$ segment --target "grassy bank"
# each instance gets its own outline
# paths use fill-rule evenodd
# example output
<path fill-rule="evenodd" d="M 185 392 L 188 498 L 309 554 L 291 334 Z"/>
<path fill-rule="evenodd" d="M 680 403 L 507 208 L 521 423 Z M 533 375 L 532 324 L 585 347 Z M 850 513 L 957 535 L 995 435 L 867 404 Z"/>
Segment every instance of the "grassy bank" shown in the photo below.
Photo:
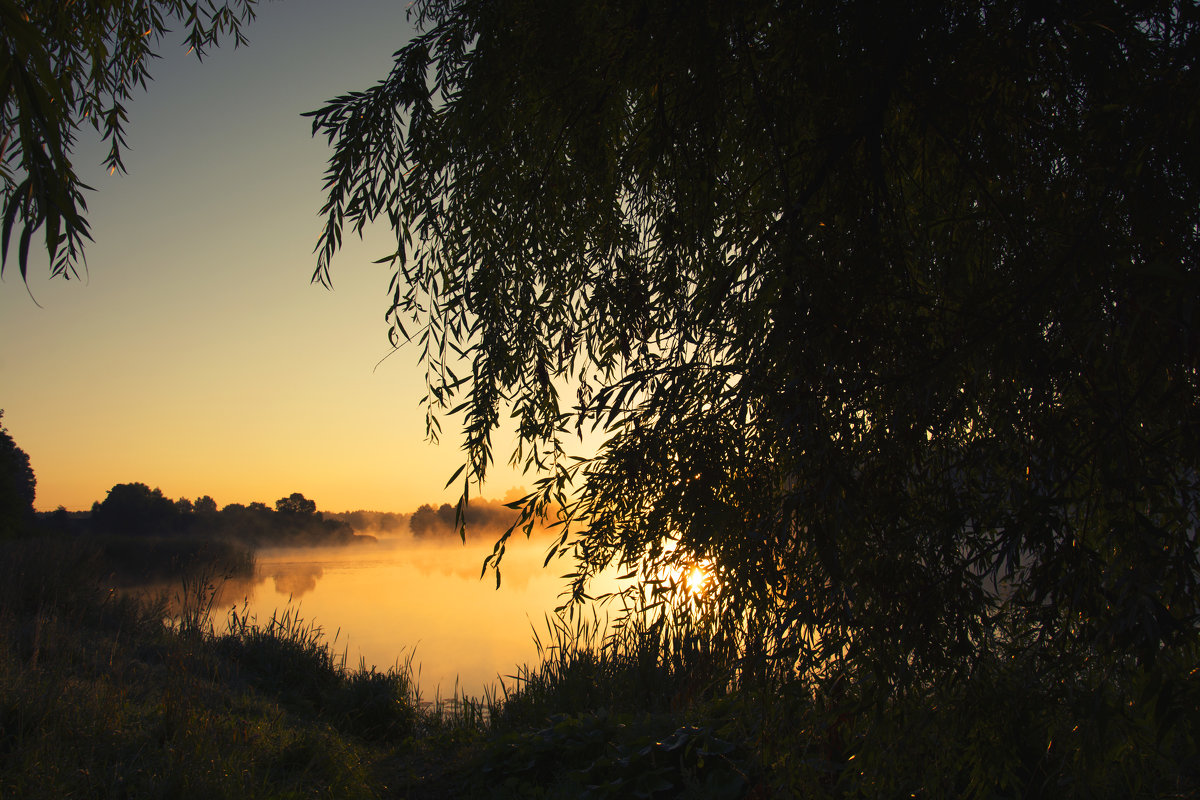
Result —
<path fill-rule="evenodd" d="M 602 647 L 595 624 L 552 622 L 541 636 L 542 660 L 489 697 L 421 704 L 410 664 L 383 673 L 346 664 L 316 626 L 287 613 L 262 622 L 235 617 L 214 626 L 205 598 L 214 581 L 193 575 L 180 578 L 191 599 L 175 623 L 164 623 L 164 608 L 113 592 L 102 552 L 69 538 L 0 542 L 0 797 L 236 797 L 755 798 L 778 797 L 1185 797 L 1197 794 L 1197 726 L 1200 691 L 1195 665 L 1166 663 L 1146 672 L 1144 685 L 1114 686 L 1084 672 L 1064 677 L 1009 657 L 980 665 L 975 676 L 881 705 L 858 683 L 769 685 L 740 679 L 688 631 L 628 626 L 615 646 Z"/>

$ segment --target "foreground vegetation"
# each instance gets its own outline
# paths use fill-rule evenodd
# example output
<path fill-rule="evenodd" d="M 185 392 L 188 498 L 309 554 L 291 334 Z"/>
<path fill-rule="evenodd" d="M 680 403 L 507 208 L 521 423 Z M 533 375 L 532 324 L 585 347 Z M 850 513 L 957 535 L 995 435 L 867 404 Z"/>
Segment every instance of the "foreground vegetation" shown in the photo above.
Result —
<path fill-rule="evenodd" d="M 136 601 L 105 586 L 99 553 L 82 539 L 52 537 L 3 542 L 0 577 L 0 797 L 446 797 L 755 797 L 1186 797 L 1199 792 L 1196 709 L 1200 706 L 1200 677 L 1193 663 L 1163 659 L 1132 686 L 1115 685 L 1084 667 L 1069 674 L 998 652 L 959 681 L 881 702 L 865 676 L 831 675 L 810 681 L 771 686 L 727 669 L 696 622 L 648 626 L 629 623 L 605 649 L 596 620 L 552 621 L 541 638 L 543 659 L 485 698 L 420 702 L 411 663 L 382 671 L 347 665 L 315 625 L 287 613 L 265 621 L 210 618 L 213 575 L 191 572 L 179 583 L 178 616 L 164 623 L 163 604 Z"/>

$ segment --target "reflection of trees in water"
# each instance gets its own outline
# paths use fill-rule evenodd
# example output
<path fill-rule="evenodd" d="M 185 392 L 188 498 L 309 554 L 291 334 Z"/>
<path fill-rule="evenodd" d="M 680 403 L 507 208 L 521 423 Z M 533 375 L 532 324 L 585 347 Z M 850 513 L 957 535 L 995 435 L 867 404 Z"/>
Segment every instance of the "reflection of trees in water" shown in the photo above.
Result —
<path fill-rule="evenodd" d="M 213 607 L 224 610 L 247 601 L 254 593 L 255 586 L 262 582 L 262 578 L 255 576 L 240 576 L 226 579 L 217 589 L 217 601 Z"/>
<path fill-rule="evenodd" d="M 285 594 L 297 599 L 316 587 L 317 581 L 324 575 L 324 568 L 321 564 L 309 562 L 294 562 L 288 563 L 273 564 L 263 567 L 263 573 L 259 580 L 264 580 L 268 577 L 273 579 L 276 593 Z"/>
<path fill-rule="evenodd" d="M 228 610 L 248 602 L 260 586 L 271 579 L 276 593 L 297 599 L 315 588 L 324 571 L 322 564 L 310 562 L 286 562 L 261 565 L 253 575 L 219 576 L 189 576 L 186 589 L 181 580 L 161 580 L 139 584 L 131 590 L 151 602 L 162 601 L 167 615 L 177 615 L 182 607 L 185 592 L 194 592 L 201 581 L 205 584 L 204 590 L 213 594 L 212 610 L 217 624 Z"/>
<path fill-rule="evenodd" d="M 297 599 L 315 588 L 319 579 L 324 576 L 324 566 L 317 562 L 296 561 L 259 564 L 253 577 L 228 579 L 217 595 L 222 599 L 235 603 L 250 598 L 255 592 L 256 588 L 270 580 L 276 593 Z"/>

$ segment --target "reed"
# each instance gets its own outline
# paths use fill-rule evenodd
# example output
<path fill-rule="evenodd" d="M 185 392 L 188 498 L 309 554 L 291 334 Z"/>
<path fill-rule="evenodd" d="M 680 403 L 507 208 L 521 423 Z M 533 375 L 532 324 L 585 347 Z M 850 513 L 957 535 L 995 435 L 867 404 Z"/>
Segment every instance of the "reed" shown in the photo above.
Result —
<path fill-rule="evenodd" d="M 501 694 L 493 720 L 500 728 L 536 724 L 550 715 L 565 710 L 581 712 L 603 709 L 616 712 L 686 713 L 689 709 L 727 694 L 733 684 L 734 666 L 714 659 L 703 630 L 684 620 L 663 616 L 622 614 L 614 624 L 594 607 L 590 611 L 544 616 L 544 629 L 532 631 L 539 658 L 537 664 L 521 666 L 500 685 Z"/>

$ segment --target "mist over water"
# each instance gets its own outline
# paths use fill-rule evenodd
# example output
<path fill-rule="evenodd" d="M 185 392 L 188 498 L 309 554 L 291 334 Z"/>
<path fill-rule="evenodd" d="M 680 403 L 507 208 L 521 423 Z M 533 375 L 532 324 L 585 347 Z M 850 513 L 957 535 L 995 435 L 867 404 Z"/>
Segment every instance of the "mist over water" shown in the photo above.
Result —
<path fill-rule="evenodd" d="M 367 665 L 383 670 L 412 656 L 422 695 L 427 699 L 459 692 L 479 697 L 486 686 L 496 687 L 501 676 L 513 675 L 518 664 L 532 664 L 538 658 L 532 630 L 545 631 L 545 615 L 563 602 L 565 563 L 556 561 L 543 568 L 548 538 L 511 538 L 502 566 L 499 590 L 492 571 L 480 577 L 483 560 L 492 550 L 494 537 L 430 542 L 404 535 L 345 547 L 308 547 L 259 550 L 253 579 L 228 579 L 220 588 L 213 620 L 220 628 L 232 608 L 265 623 L 273 613 L 292 605 L 304 620 L 321 626 L 337 654 L 345 652 L 348 666 Z"/>

